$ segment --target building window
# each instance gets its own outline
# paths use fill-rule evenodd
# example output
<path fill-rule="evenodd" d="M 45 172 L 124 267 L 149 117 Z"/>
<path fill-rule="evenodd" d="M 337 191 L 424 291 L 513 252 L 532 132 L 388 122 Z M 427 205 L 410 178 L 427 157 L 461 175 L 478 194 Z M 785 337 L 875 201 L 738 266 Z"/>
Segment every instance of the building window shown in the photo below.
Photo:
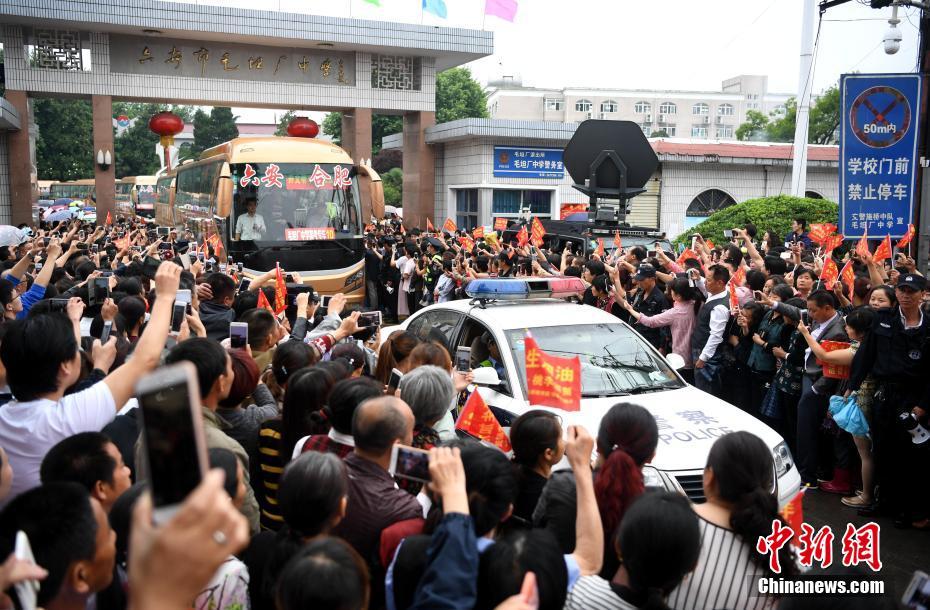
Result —
<path fill-rule="evenodd" d="M 456 223 L 459 228 L 468 229 L 475 228 L 478 224 L 478 203 L 479 193 L 478 189 L 455 189 L 456 205 Z"/>
<path fill-rule="evenodd" d="M 608 100 L 601 103 L 601 112 L 606 113 L 616 113 L 618 110 L 618 103 L 612 100 Z"/>
<path fill-rule="evenodd" d="M 675 137 L 677 132 L 676 125 L 667 125 L 663 128 L 669 138 L 670 137 Z"/>
<path fill-rule="evenodd" d="M 746 94 L 745 97 L 748 100 L 755 100 L 759 98 L 758 94 Z"/>
<path fill-rule="evenodd" d="M 491 105 L 490 110 L 490 114 L 492 117 L 497 115 L 499 107 L 497 101 L 496 101 Z"/>
<path fill-rule="evenodd" d="M 717 139 L 733 139 L 733 126 L 721 126 L 716 129 L 716 135 Z"/>
<path fill-rule="evenodd" d="M 691 137 L 696 138 L 707 138 L 707 127 L 703 126 L 692 126 L 691 133 Z"/>
<path fill-rule="evenodd" d="M 734 116 L 734 106 L 730 104 L 726 103 L 718 106 L 717 111 L 718 116 Z"/>
<path fill-rule="evenodd" d="M 747 109 L 758 109 L 759 105 L 760 104 L 753 102 L 751 102 L 746 104 Z"/>
<path fill-rule="evenodd" d="M 708 104 L 704 103 L 697 103 L 692 106 L 692 115 L 709 115 L 709 108 Z"/>
<path fill-rule="evenodd" d="M 720 210 L 735 204 L 735 200 L 729 194 L 717 189 L 709 189 L 701 193 L 691 201 L 686 212 L 686 217 L 707 217 Z"/>
<path fill-rule="evenodd" d="M 677 114 L 677 104 L 669 102 L 665 102 L 660 105 L 659 110 L 659 114 Z"/>
<path fill-rule="evenodd" d="M 650 136 L 652 131 L 652 127 L 651 124 L 641 124 L 640 127 L 643 133 L 648 137 Z"/>
<path fill-rule="evenodd" d="M 547 218 L 551 216 L 551 205 L 552 191 L 545 190 L 524 190 L 494 189 L 492 200 L 492 216 L 507 216 L 518 217 L 524 207 L 528 207 L 532 215 Z"/>
<path fill-rule="evenodd" d="M 806 198 L 817 199 L 823 199 L 823 195 L 817 192 L 813 191 L 805 191 L 805 196 Z"/>
<path fill-rule="evenodd" d="M 590 112 L 592 108 L 592 102 L 586 99 L 582 99 L 575 102 L 575 110 L 578 112 Z"/>
<path fill-rule="evenodd" d="M 545 100 L 545 110 L 550 111 L 561 111 L 562 109 L 563 100 L 559 99 L 554 99 L 550 98 Z"/>
<path fill-rule="evenodd" d="M 639 114 L 651 113 L 651 104 L 644 101 L 639 101 L 634 106 L 634 111 Z"/>

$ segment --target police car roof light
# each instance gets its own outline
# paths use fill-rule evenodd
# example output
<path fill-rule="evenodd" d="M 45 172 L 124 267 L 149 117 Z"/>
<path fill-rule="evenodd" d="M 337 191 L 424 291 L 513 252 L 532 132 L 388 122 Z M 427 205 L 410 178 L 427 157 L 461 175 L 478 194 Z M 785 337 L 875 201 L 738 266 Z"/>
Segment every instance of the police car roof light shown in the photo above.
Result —
<path fill-rule="evenodd" d="M 585 286 L 580 278 L 570 277 L 553 277 L 551 278 L 529 278 L 509 279 L 505 278 L 479 279 L 472 280 L 466 287 L 466 294 L 472 298 L 488 300 L 525 300 L 535 298 L 563 298 L 585 291 Z"/>

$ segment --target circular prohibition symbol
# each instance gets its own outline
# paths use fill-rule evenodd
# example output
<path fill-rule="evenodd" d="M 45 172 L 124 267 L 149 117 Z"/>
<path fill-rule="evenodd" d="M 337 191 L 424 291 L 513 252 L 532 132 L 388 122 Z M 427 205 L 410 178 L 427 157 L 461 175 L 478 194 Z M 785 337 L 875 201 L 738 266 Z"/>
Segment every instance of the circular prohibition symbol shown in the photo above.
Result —
<path fill-rule="evenodd" d="M 912 117 L 911 107 L 906 97 L 897 89 L 887 86 L 876 86 L 867 89 L 858 95 L 851 105 L 849 117 L 853 132 L 862 143 L 873 148 L 885 148 L 898 142 L 906 135 L 911 125 Z"/>

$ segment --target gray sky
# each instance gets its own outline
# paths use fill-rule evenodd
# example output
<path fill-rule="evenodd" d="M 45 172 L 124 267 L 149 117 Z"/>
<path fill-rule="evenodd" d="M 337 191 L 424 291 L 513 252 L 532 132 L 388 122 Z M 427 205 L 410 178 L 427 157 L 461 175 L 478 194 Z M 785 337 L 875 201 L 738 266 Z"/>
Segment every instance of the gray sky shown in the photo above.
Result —
<path fill-rule="evenodd" d="M 510 23 L 494 17 L 483 18 L 484 0 L 447 0 L 448 20 L 421 13 L 419 0 L 382 0 L 380 9 L 361 0 L 267 0 L 267 8 L 296 12 L 348 16 L 361 18 L 493 30 L 495 34 L 495 55 L 468 65 L 482 84 L 501 74 L 521 75 L 524 85 L 557 88 L 569 86 L 718 90 L 723 79 L 740 74 L 766 74 L 771 91 L 793 93 L 798 89 L 802 0 L 639 0 L 520 0 L 516 22 Z M 917 62 L 917 9 L 899 10 L 903 40 L 897 55 L 885 55 L 882 40 L 892 9 L 871 10 L 867 0 L 854 0 L 824 14 L 814 75 L 814 92 L 834 84 L 843 72 L 913 72 Z M 235 111 L 246 120 L 272 120 L 275 112 L 239 108 Z M 205 3 L 254 8 L 253 0 L 200 0 Z"/>

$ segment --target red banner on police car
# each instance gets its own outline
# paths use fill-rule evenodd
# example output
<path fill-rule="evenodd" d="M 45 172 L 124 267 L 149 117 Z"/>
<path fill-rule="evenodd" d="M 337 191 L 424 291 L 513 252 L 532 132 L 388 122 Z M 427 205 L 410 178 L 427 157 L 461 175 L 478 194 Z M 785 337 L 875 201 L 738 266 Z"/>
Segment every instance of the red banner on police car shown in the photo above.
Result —
<path fill-rule="evenodd" d="M 526 375 L 528 399 L 530 405 L 538 405 L 558 408 L 568 411 L 580 411 L 581 391 L 581 366 L 579 357 L 566 358 L 549 355 L 540 349 L 531 335 L 527 333 L 525 340 Z"/>

